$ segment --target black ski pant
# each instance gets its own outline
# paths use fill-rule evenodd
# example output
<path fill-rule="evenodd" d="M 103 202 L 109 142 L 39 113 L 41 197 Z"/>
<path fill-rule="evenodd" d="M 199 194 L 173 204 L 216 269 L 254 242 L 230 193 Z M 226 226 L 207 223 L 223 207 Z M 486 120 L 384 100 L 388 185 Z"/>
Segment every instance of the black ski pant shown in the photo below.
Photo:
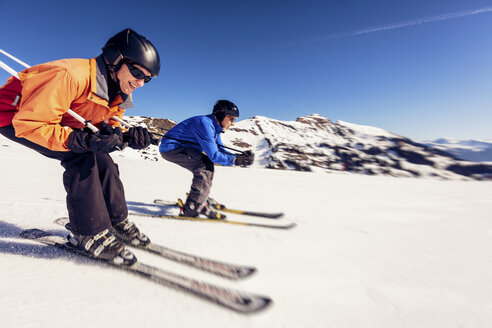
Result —
<path fill-rule="evenodd" d="M 161 156 L 165 159 L 178 165 L 192 172 L 193 176 L 192 184 L 189 193 L 188 200 L 200 204 L 205 202 L 209 196 L 214 174 L 214 163 L 204 154 L 197 149 L 186 147 L 179 147 L 179 148 L 166 152 L 161 152 Z"/>
<path fill-rule="evenodd" d="M 128 214 L 123 186 L 119 176 L 118 166 L 108 154 L 91 152 L 81 153 L 53 151 L 32 142 L 24 138 L 15 137 L 15 131 L 12 125 L 0 128 L 0 133 L 9 139 L 30 148 L 47 157 L 58 160 L 65 169 L 63 176 L 63 183 L 67 193 L 66 201 L 72 232 L 83 235 L 91 235 L 96 234 L 127 218 Z"/>

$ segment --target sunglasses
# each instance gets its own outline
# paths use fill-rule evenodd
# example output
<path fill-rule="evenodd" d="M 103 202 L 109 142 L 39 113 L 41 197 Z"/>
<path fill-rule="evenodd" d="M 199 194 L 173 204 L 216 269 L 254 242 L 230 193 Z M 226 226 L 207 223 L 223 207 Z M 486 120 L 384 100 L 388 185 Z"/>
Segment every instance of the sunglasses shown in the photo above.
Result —
<path fill-rule="evenodd" d="M 230 122 L 233 123 L 234 123 L 237 118 L 238 117 L 232 117 L 234 116 L 227 115 L 227 117 L 228 117 Z"/>
<path fill-rule="evenodd" d="M 138 68 L 133 65 L 132 63 L 126 62 L 125 63 L 129 70 L 133 77 L 134 77 L 137 79 L 143 79 L 144 81 L 144 83 L 148 83 L 152 78 L 153 77 L 148 76 Z"/>

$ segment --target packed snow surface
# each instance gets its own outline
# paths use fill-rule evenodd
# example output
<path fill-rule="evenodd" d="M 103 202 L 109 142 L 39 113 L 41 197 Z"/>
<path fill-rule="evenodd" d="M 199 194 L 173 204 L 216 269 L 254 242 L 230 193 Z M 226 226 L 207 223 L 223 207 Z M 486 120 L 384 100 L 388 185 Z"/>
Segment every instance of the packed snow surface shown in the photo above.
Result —
<path fill-rule="evenodd" d="M 131 219 L 156 243 L 175 249 L 224 261 L 257 266 L 259 272 L 243 281 L 230 281 L 135 249 L 136 256 L 144 262 L 198 279 L 228 287 L 267 295 L 273 298 L 274 304 L 263 312 L 250 315 L 241 315 L 180 291 L 153 283 L 126 272 L 22 239 L 18 235 L 25 228 L 41 228 L 63 236 L 67 232 L 53 223 L 54 219 L 67 215 L 61 167 L 57 161 L 51 160 L 0 136 L 0 282 L 0 327 L 269 327 L 362 327 L 366 328 L 445 327 L 489 327 L 492 320 L 492 182 L 457 181 L 354 175 L 343 173 L 309 173 L 255 168 L 217 167 L 211 196 L 232 208 L 285 212 L 284 222 L 296 222 L 298 227 L 287 231 L 221 224 L 157 219 L 132 215 Z M 173 200 L 186 194 L 192 177 L 186 170 L 165 161 L 144 161 L 131 150 L 112 154 L 120 169 L 130 211 L 157 212 L 163 210 L 152 203 L 155 198 Z M 255 222 L 272 221 L 267 219 L 236 217 L 233 219 Z"/>

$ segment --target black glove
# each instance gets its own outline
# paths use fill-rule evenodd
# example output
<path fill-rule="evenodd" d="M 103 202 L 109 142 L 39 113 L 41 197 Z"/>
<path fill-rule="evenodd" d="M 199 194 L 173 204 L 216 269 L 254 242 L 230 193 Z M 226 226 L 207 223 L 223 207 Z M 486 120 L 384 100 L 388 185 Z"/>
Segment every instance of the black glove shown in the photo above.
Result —
<path fill-rule="evenodd" d="M 124 138 L 123 140 L 128 143 L 129 147 L 136 149 L 143 149 L 148 147 L 151 143 L 151 135 L 147 129 L 143 127 L 131 127 L 128 131 L 123 134 Z"/>
<path fill-rule="evenodd" d="M 120 127 L 114 127 L 104 122 L 101 122 L 99 125 L 99 132 L 97 132 L 101 135 L 107 135 L 116 134 L 120 136 L 122 135 L 122 131 Z"/>
<path fill-rule="evenodd" d="M 95 134 L 80 130 L 75 130 L 71 132 L 68 139 L 67 146 L 70 150 L 76 153 L 93 152 L 109 153 L 116 150 L 123 150 L 127 144 L 123 140 L 121 129 L 112 127 L 103 122 L 100 125 L 100 130 Z"/>
<path fill-rule="evenodd" d="M 156 137 L 152 136 L 151 140 L 151 144 L 158 146 L 160 145 L 160 143 L 161 139 Z"/>
<path fill-rule="evenodd" d="M 237 154 L 236 157 L 235 165 L 242 166 L 248 166 L 254 163 L 254 154 L 252 151 L 248 150 L 246 151 L 245 151 L 241 154 Z"/>

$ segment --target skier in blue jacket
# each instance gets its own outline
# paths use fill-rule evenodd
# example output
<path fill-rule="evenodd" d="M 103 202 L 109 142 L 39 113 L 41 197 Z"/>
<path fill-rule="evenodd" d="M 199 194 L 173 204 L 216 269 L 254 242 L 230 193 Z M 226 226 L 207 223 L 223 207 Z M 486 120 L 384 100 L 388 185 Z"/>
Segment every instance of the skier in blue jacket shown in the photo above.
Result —
<path fill-rule="evenodd" d="M 216 203 L 209 195 L 214 173 L 214 163 L 226 166 L 238 165 L 243 166 L 250 166 L 254 160 L 254 154 L 249 150 L 239 154 L 232 154 L 224 149 L 220 134 L 228 130 L 239 116 L 239 110 L 235 104 L 227 100 L 218 100 L 214 106 L 212 114 L 197 116 L 189 118 L 170 129 L 162 139 L 159 150 L 163 158 L 187 169 L 193 173 L 193 180 L 188 197 L 181 211 L 181 215 L 195 217 L 201 214 L 213 219 L 224 219 L 224 215 L 218 213 L 212 209 Z"/>

